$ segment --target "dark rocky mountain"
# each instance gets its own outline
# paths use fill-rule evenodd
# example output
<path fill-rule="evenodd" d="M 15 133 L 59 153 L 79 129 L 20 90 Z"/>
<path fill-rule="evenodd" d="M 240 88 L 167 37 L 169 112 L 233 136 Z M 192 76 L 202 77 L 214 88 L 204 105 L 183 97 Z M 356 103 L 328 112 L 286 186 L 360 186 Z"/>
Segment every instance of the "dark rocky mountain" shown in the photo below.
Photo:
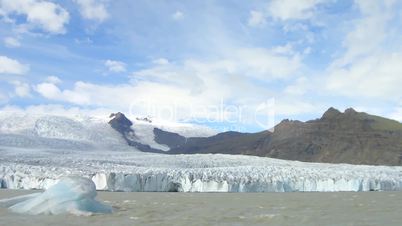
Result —
<path fill-rule="evenodd" d="M 156 128 L 154 129 L 155 141 L 160 144 L 167 145 L 170 149 L 167 153 L 135 141 L 135 134 L 131 127 L 132 123 L 122 113 L 112 114 L 113 119 L 109 122 L 112 127 L 121 133 L 128 143 L 142 151 L 175 154 L 218 153 L 252 155 L 292 160 L 311 162 L 344 163 L 382 165 L 402 165 L 402 124 L 396 121 L 356 111 L 350 108 L 343 113 L 331 107 L 318 119 L 305 122 L 289 120 L 284 120 L 274 127 L 274 132 L 264 131 L 257 133 L 224 132 L 210 137 L 200 137 L 186 138 L 176 133 L 169 132 Z"/>
<path fill-rule="evenodd" d="M 124 139 L 126 140 L 127 144 L 136 148 L 141 151 L 145 152 L 160 153 L 164 153 L 163 151 L 156 149 L 153 148 L 146 144 L 143 144 L 137 141 L 136 136 L 134 131 L 131 127 L 133 124 L 123 113 L 119 112 L 117 113 L 113 113 L 109 116 L 111 119 L 109 122 L 110 126 L 121 134 Z"/>
<path fill-rule="evenodd" d="M 125 137 L 127 137 L 130 133 L 130 135 L 134 134 L 134 132 L 131 128 L 131 127 L 133 124 L 123 113 L 119 112 L 117 113 L 113 113 L 108 117 L 112 119 L 109 122 L 109 123 L 113 129 L 114 129 L 120 133 Z"/>
<path fill-rule="evenodd" d="M 160 144 L 166 145 L 171 149 L 177 148 L 185 144 L 187 139 L 184 137 L 176 133 L 165 131 L 158 128 L 154 128 L 153 132 L 155 137 L 154 136 L 155 142 L 156 142 Z"/>
<path fill-rule="evenodd" d="M 313 162 L 343 163 L 360 164 L 389 165 L 402 165 L 402 124 L 396 121 L 356 111 L 350 108 L 343 113 L 333 108 L 329 108 L 320 119 L 313 120 L 305 122 L 298 121 L 284 120 L 275 127 L 273 133 L 266 131 L 258 133 L 243 133 L 229 132 L 223 133 L 207 138 L 189 138 L 185 144 L 168 152 L 173 154 L 184 153 L 190 154 L 197 153 L 215 153 L 238 154 L 265 156 L 275 158 Z"/>
<path fill-rule="evenodd" d="M 305 122 L 289 121 L 284 121 L 276 126 L 269 145 L 255 154 L 276 158 L 315 162 L 346 163 L 359 164 L 402 165 L 402 124 L 396 121 L 363 113 L 357 112 L 351 108 L 342 113 L 332 107 L 319 119 Z"/>
<path fill-rule="evenodd" d="M 173 154 L 182 154 L 213 153 L 236 154 L 241 154 L 254 155 L 256 150 L 270 140 L 270 132 L 266 131 L 258 133 L 242 133 L 230 131 L 228 132 L 220 133 L 214 136 L 209 137 L 197 138 L 188 138 L 185 144 L 176 148 L 171 149 L 168 153 Z"/>

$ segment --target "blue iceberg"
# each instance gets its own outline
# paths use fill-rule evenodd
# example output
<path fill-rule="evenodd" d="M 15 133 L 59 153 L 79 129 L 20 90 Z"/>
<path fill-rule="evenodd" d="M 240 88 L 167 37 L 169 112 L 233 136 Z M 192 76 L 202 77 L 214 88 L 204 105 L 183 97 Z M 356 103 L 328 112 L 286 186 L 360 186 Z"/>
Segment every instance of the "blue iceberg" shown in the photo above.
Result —
<path fill-rule="evenodd" d="M 67 214 L 82 215 L 86 216 L 94 214 L 108 213 L 112 213 L 112 207 L 103 204 L 95 199 L 97 195 L 95 184 L 90 179 L 81 177 L 66 177 L 61 179 L 58 183 L 51 187 L 43 193 L 39 193 L 22 196 L 0 201 L 1 206 L 7 207 L 12 211 L 18 213 L 22 213 L 35 215 L 42 214 L 50 214 L 54 215 L 61 214 Z"/>

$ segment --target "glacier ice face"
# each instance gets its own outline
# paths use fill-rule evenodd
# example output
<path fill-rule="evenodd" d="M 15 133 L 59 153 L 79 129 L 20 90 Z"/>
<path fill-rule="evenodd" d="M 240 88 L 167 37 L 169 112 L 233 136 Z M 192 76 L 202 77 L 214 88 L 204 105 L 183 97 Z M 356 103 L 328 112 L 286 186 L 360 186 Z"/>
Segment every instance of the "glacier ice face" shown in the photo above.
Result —
<path fill-rule="evenodd" d="M 60 176 L 79 175 L 91 179 L 94 183 L 97 190 L 118 191 L 167 191 L 190 192 L 282 192 L 305 191 L 341 191 L 402 190 L 402 167 L 374 166 L 339 164 L 307 163 L 249 156 L 223 155 L 219 154 L 191 155 L 166 155 L 126 151 L 113 151 L 91 150 L 84 151 L 36 150 L 4 149 L 0 148 L 0 180 L 3 188 L 46 189 L 55 183 Z"/>
<path fill-rule="evenodd" d="M 96 213 L 112 213 L 112 208 L 99 202 L 100 201 L 95 200 L 97 193 L 95 189 L 95 184 L 89 179 L 81 177 L 64 177 L 58 181 L 58 182 L 43 193 L 36 193 L 29 195 L 22 196 L 0 201 L 1 205 L 7 207 L 14 212 L 19 213 L 23 213 L 35 215 L 42 214 L 51 214 L 55 215 L 68 213 L 76 215 L 90 215 Z"/>

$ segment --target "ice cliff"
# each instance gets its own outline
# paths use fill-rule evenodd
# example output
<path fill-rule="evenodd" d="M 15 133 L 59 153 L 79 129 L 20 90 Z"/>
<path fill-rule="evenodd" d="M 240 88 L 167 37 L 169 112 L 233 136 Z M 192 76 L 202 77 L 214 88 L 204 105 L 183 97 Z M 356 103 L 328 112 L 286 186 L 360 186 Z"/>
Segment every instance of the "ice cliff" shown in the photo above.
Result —
<path fill-rule="evenodd" d="M 174 155 L 146 154 L 139 152 L 114 152 L 102 151 L 84 153 L 80 152 L 54 153 L 37 150 L 35 155 L 20 155 L 15 149 L 11 151 L 1 151 L 0 180 L 2 188 L 21 189 L 45 189 L 55 183 L 61 176 L 78 175 L 89 178 L 93 181 L 98 190 L 117 191 L 167 191 L 190 192 L 281 192 L 304 191 L 343 191 L 402 190 L 402 167 L 370 166 L 361 166 L 342 164 L 328 164 L 308 163 L 247 156 L 215 155 Z"/>

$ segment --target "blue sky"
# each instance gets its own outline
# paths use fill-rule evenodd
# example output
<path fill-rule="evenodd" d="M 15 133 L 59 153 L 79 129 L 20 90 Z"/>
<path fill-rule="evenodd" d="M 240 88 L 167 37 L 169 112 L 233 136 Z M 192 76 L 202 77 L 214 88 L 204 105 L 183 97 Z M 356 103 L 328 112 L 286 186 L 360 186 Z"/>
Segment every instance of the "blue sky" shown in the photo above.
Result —
<path fill-rule="evenodd" d="M 402 120 L 402 19 L 402 2 L 395 0 L 335 0 L 195 1 L 65 0 L 61 1 L 39 0 L 0 0 L 0 106 L 2 110 L 16 110 L 29 112 L 103 114 L 113 111 L 120 111 L 137 116 L 149 116 L 171 121 L 184 121 L 205 124 L 221 130 L 257 131 L 271 126 L 284 118 L 303 120 L 317 118 L 328 108 L 332 106 L 343 110 L 348 107 L 398 120 Z"/>

